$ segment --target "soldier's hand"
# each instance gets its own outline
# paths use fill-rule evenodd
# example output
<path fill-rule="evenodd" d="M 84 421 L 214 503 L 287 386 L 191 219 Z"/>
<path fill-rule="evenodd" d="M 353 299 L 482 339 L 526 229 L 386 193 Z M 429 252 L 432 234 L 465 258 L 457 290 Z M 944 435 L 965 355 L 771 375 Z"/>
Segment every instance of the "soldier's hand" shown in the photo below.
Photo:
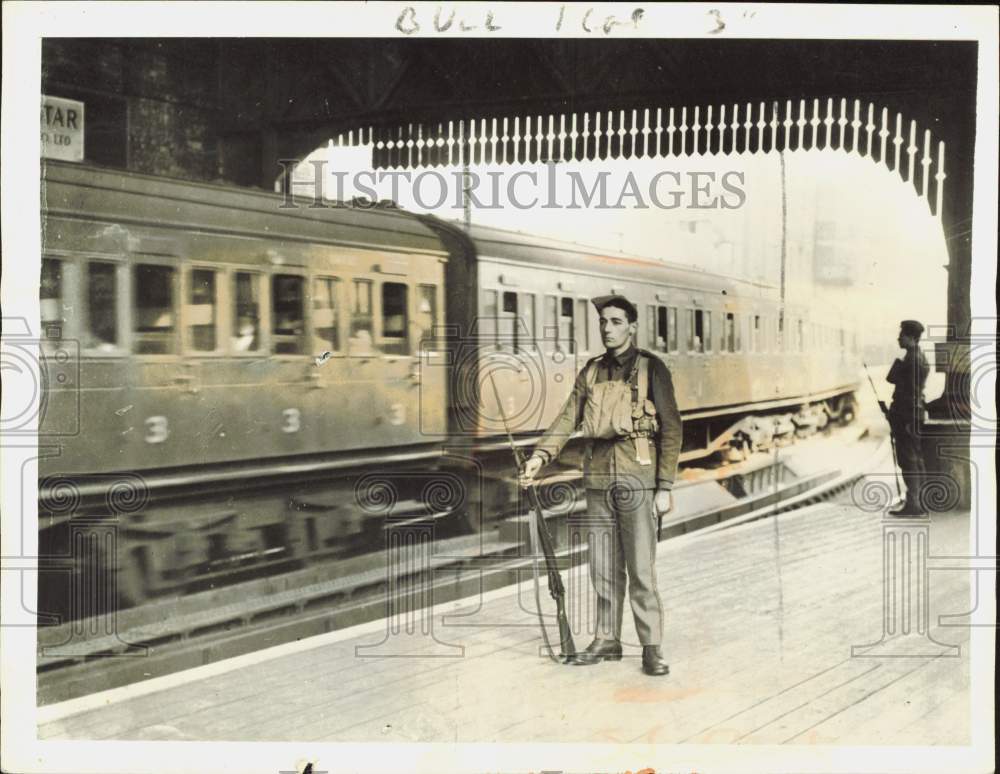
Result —
<path fill-rule="evenodd" d="M 533 454 L 525 463 L 521 472 L 519 482 L 522 487 L 530 485 L 542 466 L 543 462 L 543 458 L 539 455 Z"/>
<path fill-rule="evenodd" d="M 657 490 L 654 500 L 654 505 L 656 514 L 662 516 L 673 510 L 673 502 L 672 491 L 668 490 Z"/>

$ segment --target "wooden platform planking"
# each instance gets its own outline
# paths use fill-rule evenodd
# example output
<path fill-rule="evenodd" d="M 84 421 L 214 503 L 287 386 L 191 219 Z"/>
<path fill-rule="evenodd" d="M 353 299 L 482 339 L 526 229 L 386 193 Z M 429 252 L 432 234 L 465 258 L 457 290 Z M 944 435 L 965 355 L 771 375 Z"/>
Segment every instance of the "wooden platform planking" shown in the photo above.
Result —
<path fill-rule="evenodd" d="M 667 610 L 664 649 L 672 668 L 669 678 L 650 678 L 641 674 L 631 614 L 626 601 L 624 641 L 632 644 L 622 662 L 591 667 L 558 666 L 541 656 L 530 581 L 520 591 L 433 622 L 438 640 L 465 648 L 460 658 L 357 658 L 354 647 L 379 643 L 384 633 L 367 634 L 51 722 L 38 729 L 44 739 L 135 739 L 516 742 L 528 741 L 793 744 L 967 744 L 969 737 L 969 678 L 968 629 L 936 626 L 937 615 L 963 613 L 969 606 L 968 576 L 959 572 L 931 572 L 931 631 L 937 641 L 961 646 L 960 657 L 851 658 L 851 646 L 872 643 L 882 638 L 882 519 L 847 505 L 828 504 L 715 533 L 661 544 L 658 555 L 658 582 Z M 935 555 L 965 554 L 968 514 L 936 514 L 931 521 L 930 552 Z M 414 655 L 428 655 L 435 643 L 417 638 Z M 583 567 L 568 585 L 590 590 Z M 580 632 L 577 645 L 582 648 L 591 637 Z"/>

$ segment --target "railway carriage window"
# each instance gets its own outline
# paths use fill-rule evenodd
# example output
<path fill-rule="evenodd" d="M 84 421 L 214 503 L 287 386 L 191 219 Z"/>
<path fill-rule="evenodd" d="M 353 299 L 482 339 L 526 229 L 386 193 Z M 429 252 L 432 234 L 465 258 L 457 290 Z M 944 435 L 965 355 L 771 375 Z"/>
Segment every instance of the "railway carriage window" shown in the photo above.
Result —
<path fill-rule="evenodd" d="M 561 299 L 558 336 L 558 347 L 564 347 L 568 353 L 575 353 L 574 324 L 574 300 L 571 298 L 564 297 Z"/>
<path fill-rule="evenodd" d="M 535 326 L 535 295 L 531 293 L 521 293 L 519 300 L 520 304 L 521 320 L 523 324 L 523 329 L 527 337 L 523 349 L 531 348 L 535 346 L 535 339 L 536 335 Z"/>
<path fill-rule="evenodd" d="M 392 354 L 409 354 L 408 329 L 408 306 L 407 302 L 408 286 L 404 284 L 387 282 L 382 284 L 381 291 L 382 315 L 382 334 L 385 352 Z"/>
<path fill-rule="evenodd" d="M 192 269 L 189 276 L 190 282 L 188 304 L 184 311 L 185 319 L 188 325 L 191 348 L 196 351 L 211 352 L 216 350 L 216 273 L 210 270 Z"/>
<path fill-rule="evenodd" d="M 751 343 L 750 347 L 751 351 L 763 351 L 762 327 L 761 316 L 759 315 L 752 315 L 751 330 L 750 334 L 751 338 Z"/>
<path fill-rule="evenodd" d="M 702 310 L 695 310 L 689 309 L 688 312 L 688 348 L 689 352 L 702 353 L 711 349 L 710 340 L 710 328 L 706 326 L 706 317 L 707 313 Z"/>
<path fill-rule="evenodd" d="M 304 278 L 298 275 L 276 274 L 272 276 L 272 321 L 273 351 L 277 354 L 302 354 L 303 349 L 304 319 Z"/>
<path fill-rule="evenodd" d="M 784 331 L 784 317 L 783 314 L 778 316 L 776 331 L 776 351 L 780 352 L 784 351 L 785 340 Z"/>
<path fill-rule="evenodd" d="M 42 261 L 40 283 L 40 319 L 43 332 L 43 342 L 57 342 L 65 338 L 66 318 L 64 303 L 63 266 L 62 261 L 45 257 Z"/>
<path fill-rule="evenodd" d="M 481 294 L 481 309 L 478 321 L 478 333 L 481 341 L 494 343 L 497 341 L 498 325 L 498 295 L 496 290 L 483 290 Z"/>
<path fill-rule="evenodd" d="M 724 341 L 723 350 L 731 353 L 737 351 L 737 341 L 736 320 L 733 313 L 726 313 L 724 327 Z"/>
<path fill-rule="evenodd" d="M 667 307 L 667 344 L 670 352 L 679 352 L 678 340 L 677 309 L 674 307 Z"/>
<path fill-rule="evenodd" d="M 668 351 L 668 311 L 667 307 L 656 305 L 649 305 L 650 319 L 650 347 L 655 350 L 664 352 Z"/>
<path fill-rule="evenodd" d="M 704 352 L 712 352 L 712 327 L 711 323 L 712 319 L 712 315 L 711 311 L 705 311 L 702 313 L 703 317 L 703 321 L 702 325 L 703 329 Z"/>
<path fill-rule="evenodd" d="M 502 309 L 498 321 L 498 339 L 501 343 L 510 345 L 516 348 L 519 342 L 517 329 L 518 319 L 518 304 L 517 293 L 505 290 L 502 294 Z"/>
<path fill-rule="evenodd" d="M 174 352 L 174 303 L 175 269 L 169 266 L 146 264 L 137 264 L 134 269 L 133 298 L 133 323 L 135 335 L 134 347 L 136 354 L 170 354 Z"/>
<path fill-rule="evenodd" d="M 576 330 L 576 336 L 575 340 L 578 352 L 589 352 L 588 302 L 586 299 L 578 299 L 576 303 L 577 307 Z"/>
<path fill-rule="evenodd" d="M 231 342 L 233 350 L 237 352 L 256 351 L 260 348 L 260 288 L 259 275 L 246 272 L 236 272 L 234 276 L 234 312 Z"/>
<path fill-rule="evenodd" d="M 418 286 L 417 319 L 418 333 L 421 349 L 432 350 L 437 349 L 437 286 L 423 284 Z"/>
<path fill-rule="evenodd" d="M 340 351 L 340 341 L 338 319 L 338 315 L 340 304 L 340 280 L 336 278 L 324 277 L 316 277 L 313 283 L 313 320 L 314 342 L 313 349 L 319 353 L 326 351 Z"/>
<path fill-rule="evenodd" d="M 117 314 L 117 268 L 115 264 L 104 262 L 90 262 L 87 267 L 87 326 L 86 347 L 107 351 L 115 349 L 118 343 Z"/>
<path fill-rule="evenodd" d="M 353 294 L 351 311 L 350 340 L 349 345 L 352 353 L 369 354 L 374 350 L 372 299 L 372 281 L 356 278 L 353 282 Z"/>
<path fill-rule="evenodd" d="M 550 296 L 546 296 L 544 302 L 544 317 L 543 338 L 545 342 L 545 351 L 550 352 L 555 351 L 558 347 L 559 330 L 558 327 L 558 302 L 557 298 Z"/>

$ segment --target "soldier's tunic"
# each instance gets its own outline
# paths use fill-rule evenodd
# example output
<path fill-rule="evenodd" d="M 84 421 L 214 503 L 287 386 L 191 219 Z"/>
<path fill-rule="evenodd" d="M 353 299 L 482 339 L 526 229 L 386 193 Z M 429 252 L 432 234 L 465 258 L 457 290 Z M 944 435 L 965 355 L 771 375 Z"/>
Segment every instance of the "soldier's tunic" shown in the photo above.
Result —
<path fill-rule="evenodd" d="M 655 489 L 672 489 L 681 445 L 681 420 L 669 371 L 659 358 L 649 355 L 648 394 L 639 398 L 653 401 L 661 430 L 650 440 L 651 464 L 643 465 L 637 459 L 635 441 L 630 438 L 589 440 L 584 465 L 584 485 L 586 489 L 588 511 L 584 527 L 590 541 L 590 574 L 597 596 L 597 635 L 606 639 L 620 639 L 627 569 L 629 596 L 641 645 L 659 645 L 662 637 L 663 607 L 656 586 L 655 561 L 657 518 L 654 507 Z M 536 448 L 549 462 L 556 456 L 583 420 L 588 390 L 586 377 L 589 362 L 576 378 L 572 393 Z M 628 380 L 640 352 L 633 346 L 620 356 L 607 353 L 590 361 L 597 363 L 596 383 L 612 380 Z"/>
<path fill-rule="evenodd" d="M 925 474 L 925 468 L 921 442 L 923 419 L 925 408 L 923 391 L 929 371 L 929 367 L 925 357 L 918 347 L 908 350 L 903 359 L 896 359 L 886 379 L 895 386 L 889 410 L 888 418 L 895 442 L 897 458 L 906 486 L 906 503 L 923 509 L 918 498 Z"/>

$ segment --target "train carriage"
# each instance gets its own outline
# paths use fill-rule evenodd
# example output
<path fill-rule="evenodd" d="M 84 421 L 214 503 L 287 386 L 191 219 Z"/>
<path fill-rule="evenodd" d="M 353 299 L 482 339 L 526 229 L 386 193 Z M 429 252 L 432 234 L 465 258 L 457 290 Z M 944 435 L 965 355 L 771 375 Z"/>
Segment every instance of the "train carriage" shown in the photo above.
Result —
<path fill-rule="evenodd" d="M 335 557 L 376 540 L 386 509 L 361 507 L 356 489 L 373 468 L 392 480 L 394 505 L 418 508 L 429 471 L 461 481 L 460 506 L 443 503 L 441 513 L 479 530 L 515 503 L 502 419 L 487 385 L 494 379 L 508 421 L 522 444 L 530 444 L 561 407 L 583 362 L 603 351 L 590 297 L 616 292 L 634 299 L 640 312 L 637 343 L 670 365 L 685 425 L 682 461 L 771 440 L 760 418 L 780 419 L 793 429 L 851 417 L 857 365 L 853 333 L 843 320 L 792 302 L 781 308 L 777 289 L 642 257 L 607 254 L 569 243 L 481 227 L 467 228 L 381 206 L 320 206 L 271 194 L 48 161 L 43 169 L 42 351 L 70 377 L 47 385 L 40 433 L 61 433 L 61 453 L 40 463 L 40 543 L 45 554 L 65 555 L 76 516 L 114 522 L 118 545 L 91 558 L 101 572 L 116 568 L 121 605 Z M 57 611 L 66 589 L 43 576 L 43 607 Z"/>
<path fill-rule="evenodd" d="M 65 362 L 72 379 L 48 385 L 41 435 L 79 426 L 75 435 L 63 436 L 60 456 L 41 460 L 43 545 L 71 515 L 107 516 L 115 487 L 138 487 L 141 506 L 122 523 L 120 556 L 134 599 L 172 587 L 167 576 L 224 573 L 228 561 L 255 554 L 280 561 L 322 551 L 361 526 L 336 515 L 352 492 L 338 471 L 363 469 L 390 449 L 397 464 L 423 465 L 439 456 L 445 429 L 444 370 L 433 366 L 442 353 L 425 350 L 426 370 L 419 369 L 418 346 L 442 321 L 445 253 L 432 232 L 406 213 L 345 207 L 311 208 L 276 195 L 49 162 L 43 180 L 44 214 L 41 290 L 42 348 L 48 358 Z M 62 512 L 67 485 L 73 489 L 74 514 Z"/>
<path fill-rule="evenodd" d="M 808 409 L 827 418 L 849 418 L 857 382 L 856 338 L 848 323 L 830 310 L 812 309 L 800 303 L 781 304 L 778 288 L 648 258 L 604 253 L 575 244 L 473 225 L 467 232 L 440 221 L 427 220 L 440 234 L 452 257 L 447 267 L 447 315 L 454 330 L 462 332 L 450 361 L 464 365 L 468 373 L 452 373 L 450 382 L 461 387 L 486 385 L 490 373 L 500 388 L 513 430 L 532 436 L 546 427 L 564 402 L 583 363 L 602 352 L 596 313 L 589 299 L 617 292 L 635 301 L 639 312 L 636 344 L 664 360 L 670 368 L 685 426 L 684 460 L 702 457 L 728 445 L 747 416 Z M 502 430 L 494 399 L 468 388 L 451 390 L 451 434 L 484 439 Z"/>

